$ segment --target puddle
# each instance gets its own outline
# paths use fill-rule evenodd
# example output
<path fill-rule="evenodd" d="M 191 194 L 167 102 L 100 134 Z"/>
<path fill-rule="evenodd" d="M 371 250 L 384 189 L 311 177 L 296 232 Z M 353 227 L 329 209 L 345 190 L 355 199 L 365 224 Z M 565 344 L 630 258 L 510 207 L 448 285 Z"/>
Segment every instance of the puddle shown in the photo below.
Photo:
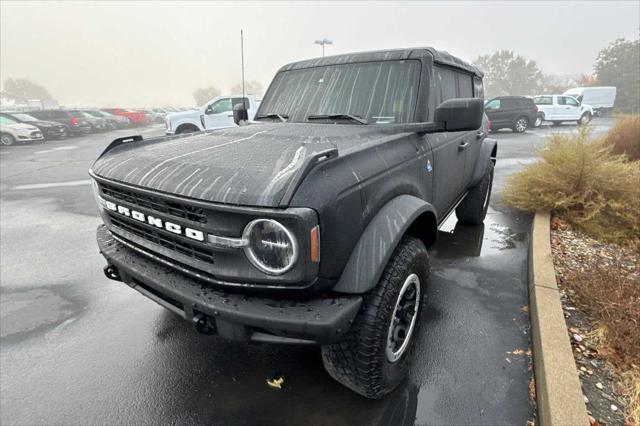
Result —
<path fill-rule="evenodd" d="M 81 309 L 76 302 L 65 296 L 59 288 L 32 288 L 24 290 L 2 292 L 0 299 L 0 338 L 4 343 L 24 340 L 32 336 L 47 332 L 61 325 L 68 325 Z"/>
<path fill-rule="evenodd" d="M 493 223 L 490 228 L 494 235 L 491 241 L 491 248 L 496 249 L 501 251 L 515 248 L 518 242 L 525 241 L 527 234 L 522 232 L 514 232 L 509 227 Z"/>

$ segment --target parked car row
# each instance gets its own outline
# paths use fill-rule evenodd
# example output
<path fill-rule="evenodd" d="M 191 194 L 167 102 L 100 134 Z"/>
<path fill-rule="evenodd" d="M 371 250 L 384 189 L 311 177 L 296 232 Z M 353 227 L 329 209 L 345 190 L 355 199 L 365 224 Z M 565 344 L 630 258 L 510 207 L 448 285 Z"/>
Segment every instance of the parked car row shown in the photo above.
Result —
<path fill-rule="evenodd" d="M 533 97 L 515 96 L 502 96 L 491 98 L 485 102 L 485 112 L 490 121 L 490 130 L 495 131 L 507 128 L 517 133 L 522 133 L 528 128 L 539 127 L 545 122 L 550 122 L 554 125 L 559 125 L 564 122 L 575 122 L 579 125 L 584 125 L 589 123 L 596 112 L 592 106 L 568 95 L 541 95 Z"/>
<path fill-rule="evenodd" d="M 42 142 L 48 139 L 57 139 L 119 129 L 131 126 L 137 126 L 146 125 L 152 122 L 164 122 L 165 110 L 139 110 L 120 108 L 107 108 L 105 109 L 49 109 L 14 112 L 0 112 L 0 144 L 5 146 L 20 143 Z M 163 116 L 160 111 L 164 112 Z"/>

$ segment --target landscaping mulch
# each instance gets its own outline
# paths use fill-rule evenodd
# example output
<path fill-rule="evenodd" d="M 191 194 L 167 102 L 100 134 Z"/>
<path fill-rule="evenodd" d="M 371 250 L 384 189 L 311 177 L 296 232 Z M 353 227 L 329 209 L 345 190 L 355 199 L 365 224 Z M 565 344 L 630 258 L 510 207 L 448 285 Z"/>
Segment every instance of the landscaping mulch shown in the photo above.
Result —
<path fill-rule="evenodd" d="M 640 258 L 640 245 L 624 247 L 595 240 L 573 229 L 561 219 L 554 217 L 552 221 L 551 242 L 555 268 L 568 330 L 587 408 L 593 424 L 608 425 L 623 425 L 638 422 L 637 417 L 639 401 L 629 399 L 628 388 L 624 388 L 621 373 L 636 377 L 636 382 L 640 376 Z"/>

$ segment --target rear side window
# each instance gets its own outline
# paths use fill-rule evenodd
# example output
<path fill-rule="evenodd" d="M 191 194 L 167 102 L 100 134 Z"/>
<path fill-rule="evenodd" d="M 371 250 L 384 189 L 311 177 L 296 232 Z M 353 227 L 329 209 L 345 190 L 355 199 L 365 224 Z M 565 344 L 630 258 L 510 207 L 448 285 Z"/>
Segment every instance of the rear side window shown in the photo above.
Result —
<path fill-rule="evenodd" d="M 233 107 L 234 107 L 239 104 L 242 104 L 244 99 L 244 105 L 246 109 L 249 109 L 250 108 L 250 104 L 248 98 L 244 97 L 246 98 L 232 98 L 232 103 Z"/>
<path fill-rule="evenodd" d="M 514 109 L 518 108 L 518 103 L 516 99 L 512 98 L 506 98 L 502 99 L 502 109 Z"/>
<path fill-rule="evenodd" d="M 50 114 L 51 118 L 57 119 L 61 119 L 68 118 L 68 114 L 66 112 L 62 111 L 51 111 Z"/>
<path fill-rule="evenodd" d="M 553 105 L 553 100 L 552 96 L 539 96 L 532 99 L 536 105 Z"/>
<path fill-rule="evenodd" d="M 479 98 L 484 98 L 484 93 L 483 82 L 481 78 L 476 76 L 473 79 L 474 93 L 474 97 Z"/>
<path fill-rule="evenodd" d="M 474 93 L 473 82 L 471 76 L 467 74 L 463 73 L 458 73 L 458 97 L 465 98 L 470 98 L 474 97 Z"/>

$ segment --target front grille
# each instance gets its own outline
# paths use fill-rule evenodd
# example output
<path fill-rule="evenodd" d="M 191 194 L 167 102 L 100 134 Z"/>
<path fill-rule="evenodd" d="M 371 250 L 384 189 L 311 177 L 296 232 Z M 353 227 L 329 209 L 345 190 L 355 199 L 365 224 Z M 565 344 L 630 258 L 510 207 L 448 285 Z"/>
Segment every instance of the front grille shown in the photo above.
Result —
<path fill-rule="evenodd" d="M 127 189 L 104 183 L 99 183 L 100 187 L 103 194 L 114 198 L 120 200 L 176 217 L 193 221 L 205 224 L 207 223 L 207 218 L 204 212 L 201 208 L 191 206 L 178 202 L 168 200 L 164 198 L 144 194 L 132 191 Z"/>
<path fill-rule="evenodd" d="M 42 133 L 38 131 L 34 131 L 32 132 L 31 133 L 31 137 L 41 137 L 42 135 Z"/>
<path fill-rule="evenodd" d="M 179 238 L 173 237 L 151 227 L 134 221 L 123 216 L 109 213 L 109 216 L 113 225 L 146 240 L 195 259 L 212 264 L 214 263 L 214 258 L 211 251 L 193 244 L 183 241 Z"/>

